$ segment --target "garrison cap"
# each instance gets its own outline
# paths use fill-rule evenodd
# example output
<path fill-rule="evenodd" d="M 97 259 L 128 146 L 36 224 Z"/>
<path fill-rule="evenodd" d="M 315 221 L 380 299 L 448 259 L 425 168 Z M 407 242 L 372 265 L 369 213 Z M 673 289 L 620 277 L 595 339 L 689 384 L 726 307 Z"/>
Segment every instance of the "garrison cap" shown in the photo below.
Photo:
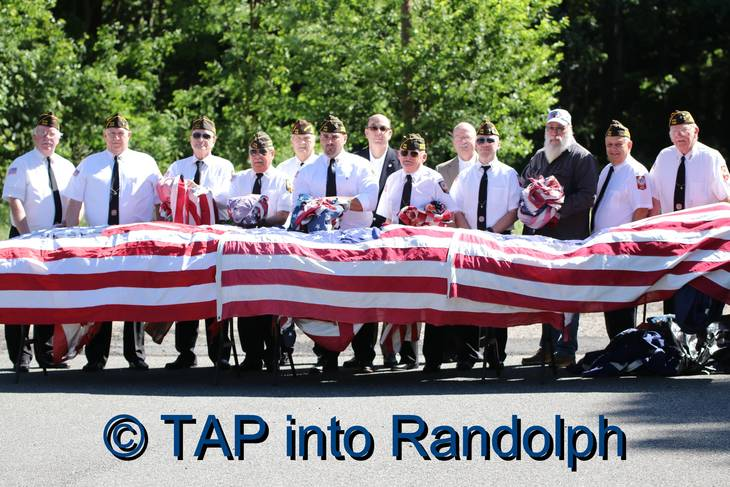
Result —
<path fill-rule="evenodd" d="M 214 122 L 206 116 L 202 116 L 195 119 L 191 124 L 191 130 L 207 130 L 216 135 L 216 128 Z"/>
<path fill-rule="evenodd" d="M 304 119 L 299 119 L 292 125 L 291 130 L 291 135 L 315 134 L 315 129 L 312 123 Z"/>
<path fill-rule="evenodd" d="M 481 124 L 478 129 L 476 133 L 479 135 L 487 136 L 491 135 L 495 136 L 499 136 L 499 133 L 496 127 L 489 119 L 485 119 Z"/>
<path fill-rule="evenodd" d="M 688 124 L 696 124 L 690 112 L 686 111 L 675 110 L 671 114 L 669 120 L 669 126 Z"/>
<path fill-rule="evenodd" d="M 610 136 L 631 138 L 629 129 L 620 122 L 616 120 L 612 120 L 606 132 L 605 136 L 608 137 Z"/>
<path fill-rule="evenodd" d="M 343 122 L 337 117 L 333 115 L 328 115 L 328 117 L 324 119 L 320 127 L 320 133 L 340 133 L 345 134 L 347 133 Z"/>
<path fill-rule="evenodd" d="M 257 131 L 249 142 L 249 148 L 254 149 L 266 149 L 266 150 L 274 148 L 273 141 L 267 133 L 263 131 Z"/>
<path fill-rule="evenodd" d="M 404 137 L 404 138 L 400 145 L 400 150 L 413 150 L 426 151 L 426 144 L 424 138 L 420 134 L 416 133 L 411 133 Z"/>
<path fill-rule="evenodd" d="M 40 116 L 37 122 L 37 126 L 42 126 L 54 128 L 60 130 L 60 123 L 58 118 L 51 112 L 47 112 L 40 115 Z"/>
<path fill-rule="evenodd" d="M 105 124 L 105 128 L 121 128 L 129 130 L 129 124 L 126 118 L 117 112 L 116 114 L 106 119 Z"/>

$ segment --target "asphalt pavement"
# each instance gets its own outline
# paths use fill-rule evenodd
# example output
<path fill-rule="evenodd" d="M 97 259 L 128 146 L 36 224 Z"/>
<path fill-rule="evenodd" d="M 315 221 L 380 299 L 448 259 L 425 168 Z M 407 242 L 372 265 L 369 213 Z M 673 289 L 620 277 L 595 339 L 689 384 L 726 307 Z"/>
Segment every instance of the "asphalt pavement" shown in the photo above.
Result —
<path fill-rule="evenodd" d="M 548 368 L 519 366 L 520 359 L 535 352 L 540 326 L 510 328 L 507 366 L 501 378 L 478 369 L 462 374 L 449 365 L 440 375 L 427 375 L 419 370 L 358 375 L 345 370 L 337 380 L 322 381 L 319 377 L 222 372 L 218 379 L 205 353 L 204 336 L 198 342 L 199 367 L 185 371 L 166 371 L 163 364 L 175 358 L 174 340 L 169 336 L 162 345 L 147 344 L 150 372 L 129 371 L 121 355 L 121 326 L 114 334 L 112 356 L 106 370 L 95 375 L 82 372 L 83 356 L 72 360 L 70 369 L 44 373 L 34 368 L 16 384 L 5 349 L 0 350 L 0 457 L 0 485 L 183 485 L 225 483 L 231 485 L 471 485 L 492 484 L 515 485 L 726 485 L 730 451 L 730 375 L 710 375 L 672 378 L 636 377 L 597 380 L 574 377 L 562 372 L 555 378 Z M 131 415 L 146 428 L 146 449 L 129 455 L 141 438 L 122 426 L 107 437 L 119 455 L 136 456 L 133 460 L 118 460 L 105 445 L 105 427 L 119 414 Z M 580 331 L 580 353 L 601 348 L 608 342 L 600 315 L 584 315 Z M 312 363 L 310 342 L 300 334 L 295 353 L 296 368 L 303 373 Z M 601 422 L 615 432 L 606 439 L 606 458 L 602 459 Z M 484 450 L 479 432 L 470 442 L 463 427 L 489 434 Z M 624 460 L 619 457 L 620 435 L 625 438 Z M 315 431 L 306 441 L 304 431 Z"/>

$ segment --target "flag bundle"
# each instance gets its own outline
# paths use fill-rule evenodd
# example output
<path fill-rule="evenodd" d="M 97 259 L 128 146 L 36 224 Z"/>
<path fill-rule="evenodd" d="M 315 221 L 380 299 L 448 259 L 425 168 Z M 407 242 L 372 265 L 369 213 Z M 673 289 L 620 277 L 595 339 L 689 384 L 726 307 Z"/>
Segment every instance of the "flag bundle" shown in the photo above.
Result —
<path fill-rule="evenodd" d="M 168 221 L 193 225 L 209 225 L 215 223 L 215 214 L 216 208 L 212 193 L 209 189 L 196 184 L 191 180 L 187 180 L 180 176 L 162 178 L 158 184 L 157 191 L 161 201 L 160 210 L 161 217 Z"/>
<path fill-rule="evenodd" d="M 539 229 L 554 222 L 561 207 L 564 201 L 564 192 L 562 187 L 558 181 L 554 176 L 550 176 L 546 179 L 541 176 L 537 179 L 530 178 L 530 184 L 522 191 L 518 213 L 518 217 L 523 224 L 533 229 Z"/>

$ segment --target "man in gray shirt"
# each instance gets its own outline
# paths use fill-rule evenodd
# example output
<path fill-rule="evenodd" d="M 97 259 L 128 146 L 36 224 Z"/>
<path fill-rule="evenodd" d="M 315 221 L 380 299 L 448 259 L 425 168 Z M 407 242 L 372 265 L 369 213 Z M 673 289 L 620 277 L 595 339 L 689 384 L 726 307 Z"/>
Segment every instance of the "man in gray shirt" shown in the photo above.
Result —
<path fill-rule="evenodd" d="M 525 188 L 530 182 L 530 178 L 555 176 L 563 188 L 565 197 L 564 202 L 558 214 L 558 223 L 535 230 L 525 227 L 523 233 L 527 235 L 541 235 L 561 240 L 582 239 L 587 238 L 590 233 L 589 221 L 590 209 L 593 205 L 598 176 L 597 161 L 591 153 L 574 140 L 571 114 L 562 108 L 549 111 L 546 122 L 544 147 L 538 150 L 523 171 L 520 182 Z M 548 352 L 548 339 L 552 341 L 557 366 L 565 367 L 574 363 L 577 347 L 577 337 L 579 314 L 566 314 L 565 334 L 549 325 L 544 325 L 539 349 L 534 356 L 523 359 L 522 364 L 527 365 L 549 363 L 551 358 Z"/>

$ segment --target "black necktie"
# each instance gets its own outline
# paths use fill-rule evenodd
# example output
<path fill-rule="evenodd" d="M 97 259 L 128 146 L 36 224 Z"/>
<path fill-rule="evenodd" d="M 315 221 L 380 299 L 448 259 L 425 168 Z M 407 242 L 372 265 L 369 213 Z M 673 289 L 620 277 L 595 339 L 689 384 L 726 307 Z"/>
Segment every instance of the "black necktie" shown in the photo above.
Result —
<path fill-rule="evenodd" d="M 488 185 L 488 170 L 492 166 L 488 165 L 486 166 L 482 166 L 483 174 L 481 178 L 479 187 L 477 219 L 477 229 L 482 230 L 487 230 L 487 207 Z"/>
<path fill-rule="evenodd" d="M 596 217 L 598 207 L 601 202 L 607 188 L 610 180 L 614 172 L 614 168 L 612 165 L 609 169 L 607 176 L 598 194 L 598 196 L 593 206 L 592 211 L 590 229 L 592 233 L 595 226 L 595 215 Z"/>
<path fill-rule="evenodd" d="M 203 163 L 203 161 L 199 160 L 197 160 L 195 164 L 196 164 L 196 170 L 193 181 L 197 184 L 199 185 L 200 184 L 201 172 L 201 167 Z"/>
<path fill-rule="evenodd" d="M 260 195 L 261 193 L 261 182 L 263 174 L 264 173 L 256 173 L 256 178 L 253 185 L 252 194 Z"/>
<path fill-rule="evenodd" d="M 55 211 L 54 214 L 54 225 L 62 223 L 62 206 L 60 194 L 57 183 L 51 165 L 51 158 L 47 156 L 47 167 L 50 187 L 52 191 L 53 195 Z"/>
<path fill-rule="evenodd" d="M 108 225 L 115 225 L 119 224 L 119 179 L 118 156 L 114 156 L 114 163 L 112 171 L 112 176 L 110 190 L 108 220 Z"/>
<path fill-rule="evenodd" d="M 336 182 L 335 173 L 335 165 L 336 159 L 330 159 L 327 175 L 326 192 L 325 196 L 329 197 L 332 196 L 337 196 Z"/>
<path fill-rule="evenodd" d="M 685 160 L 685 156 L 682 156 L 678 167 L 675 184 L 674 197 L 674 210 L 681 210 L 685 208 L 685 185 L 686 177 Z"/>
<path fill-rule="evenodd" d="M 403 187 L 400 205 L 400 209 L 403 209 L 405 207 L 410 206 L 412 187 L 412 175 L 406 175 L 406 180 Z M 399 220 L 401 224 L 405 224 L 401 218 Z"/>

